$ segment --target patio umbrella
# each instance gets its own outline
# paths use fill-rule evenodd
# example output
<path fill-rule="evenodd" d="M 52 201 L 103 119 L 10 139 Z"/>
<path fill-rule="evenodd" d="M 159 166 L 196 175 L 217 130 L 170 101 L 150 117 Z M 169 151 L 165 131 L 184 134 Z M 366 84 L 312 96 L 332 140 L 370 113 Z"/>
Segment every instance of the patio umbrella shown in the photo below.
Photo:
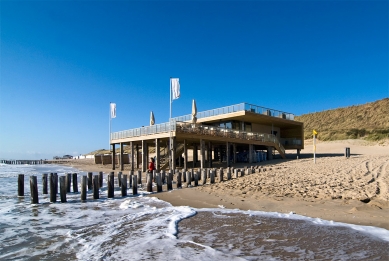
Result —
<path fill-rule="evenodd" d="M 197 116 L 196 118 L 197 114 L 197 108 L 195 100 L 193 98 L 192 105 L 192 123 L 196 123 L 197 121 Z"/>
<path fill-rule="evenodd" d="M 150 116 L 150 126 L 154 125 L 155 124 L 155 120 L 154 116 L 153 111 L 151 111 Z"/>

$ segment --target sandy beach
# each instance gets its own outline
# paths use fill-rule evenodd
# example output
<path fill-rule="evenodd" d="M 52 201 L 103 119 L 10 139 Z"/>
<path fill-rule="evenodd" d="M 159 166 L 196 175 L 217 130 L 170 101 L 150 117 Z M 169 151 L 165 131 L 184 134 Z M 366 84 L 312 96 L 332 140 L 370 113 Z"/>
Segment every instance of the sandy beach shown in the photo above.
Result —
<path fill-rule="evenodd" d="M 251 164 L 245 163 L 233 164 L 234 168 L 254 167 L 255 173 L 227 181 L 226 171 L 224 175 L 224 182 L 219 182 L 217 178 L 215 184 L 209 184 L 209 179 L 206 185 L 190 188 L 176 189 L 169 192 L 156 193 L 149 195 L 169 202 L 175 206 L 189 206 L 199 208 L 219 207 L 223 208 L 288 213 L 292 212 L 301 215 L 354 224 L 381 227 L 389 230 L 389 147 L 387 141 L 379 143 L 371 143 L 360 140 L 352 140 L 325 142 L 317 142 L 316 165 L 313 161 L 312 150 L 312 141 L 307 140 L 305 144 L 305 148 L 302 152 L 300 158 L 296 160 L 296 154 L 289 154 L 287 160 L 278 159 L 264 162 Z M 112 171 L 109 165 L 96 165 L 90 160 L 74 160 L 64 164 L 86 171 L 101 171 L 108 172 Z M 344 157 L 345 147 L 350 147 L 351 155 L 348 159 Z M 216 168 L 221 167 L 215 163 Z"/>

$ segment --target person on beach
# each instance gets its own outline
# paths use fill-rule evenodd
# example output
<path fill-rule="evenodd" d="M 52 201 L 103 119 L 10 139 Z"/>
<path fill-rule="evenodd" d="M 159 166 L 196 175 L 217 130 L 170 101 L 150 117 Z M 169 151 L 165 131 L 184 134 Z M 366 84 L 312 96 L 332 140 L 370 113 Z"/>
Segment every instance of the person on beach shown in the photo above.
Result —
<path fill-rule="evenodd" d="M 155 162 L 154 158 L 150 158 L 150 161 L 148 171 L 150 173 L 154 172 L 152 171 L 156 169 L 155 166 L 154 162 Z"/>

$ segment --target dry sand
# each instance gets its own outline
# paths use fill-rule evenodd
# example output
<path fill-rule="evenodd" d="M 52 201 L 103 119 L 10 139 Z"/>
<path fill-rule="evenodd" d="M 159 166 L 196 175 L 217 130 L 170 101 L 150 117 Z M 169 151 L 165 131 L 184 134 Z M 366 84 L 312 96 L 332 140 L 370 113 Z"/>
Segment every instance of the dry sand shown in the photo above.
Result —
<path fill-rule="evenodd" d="M 347 140 L 332 142 L 317 142 L 317 162 L 313 164 L 312 153 L 312 141 L 307 141 L 301 156 L 297 161 L 295 154 L 289 154 L 289 160 L 274 160 L 252 164 L 252 166 L 258 166 L 259 172 L 230 180 L 219 183 L 217 179 L 215 184 L 209 184 L 197 187 L 180 189 L 151 195 L 167 201 L 176 206 L 185 205 L 198 208 L 219 207 L 247 210 L 256 210 L 287 213 L 291 212 L 307 216 L 354 224 L 375 226 L 389 229 L 389 147 L 387 141 L 380 144 L 373 144 L 358 140 Z M 95 165 L 87 160 L 77 160 L 66 163 L 86 171 L 111 171 L 109 165 L 105 166 Z M 345 147 L 350 147 L 351 156 L 348 160 L 344 156 Z M 237 164 L 233 167 L 241 168 L 250 164 Z"/>

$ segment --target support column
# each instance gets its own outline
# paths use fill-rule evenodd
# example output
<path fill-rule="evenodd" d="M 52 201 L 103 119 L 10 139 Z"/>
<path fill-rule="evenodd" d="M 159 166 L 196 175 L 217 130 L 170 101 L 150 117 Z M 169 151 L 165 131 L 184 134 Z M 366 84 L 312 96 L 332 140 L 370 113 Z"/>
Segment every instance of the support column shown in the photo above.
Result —
<path fill-rule="evenodd" d="M 219 160 L 219 154 L 218 149 L 215 145 L 214 148 L 214 158 L 216 161 Z"/>
<path fill-rule="evenodd" d="M 170 169 L 174 171 L 176 168 L 176 137 L 172 137 L 172 146 L 173 144 L 172 149 L 172 169 Z"/>
<path fill-rule="evenodd" d="M 236 163 L 237 161 L 237 157 L 236 159 L 237 156 L 237 152 L 236 154 L 237 150 L 236 152 L 237 147 L 236 149 L 236 143 L 234 143 L 233 146 L 233 163 Z"/>
<path fill-rule="evenodd" d="M 201 169 L 203 169 L 205 168 L 205 144 L 204 140 L 200 139 L 200 144 L 201 160 L 201 165 L 200 163 Z"/>
<path fill-rule="evenodd" d="M 226 159 L 227 167 L 230 167 L 230 146 L 229 142 L 226 142 Z"/>
<path fill-rule="evenodd" d="M 301 149 L 297 149 L 297 159 L 301 158 L 300 157 L 300 155 Z"/>
<path fill-rule="evenodd" d="M 146 159 L 147 153 L 146 154 L 147 148 L 147 144 L 145 140 L 140 141 L 142 142 L 142 157 L 141 155 L 142 163 L 142 172 L 145 172 L 147 169 L 147 157 Z"/>
<path fill-rule="evenodd" d="M 132 141 L 130 142 L 131 150 L 131 157 L 130 162 L 131 160 L 130 164 L 131 162 L 131 170 L 134 171 L 134 145 Z"/>
<path fill-rule="evenodd" d="M 184 140 L 184 165 L 183 167 L 186 171 L 187 169 L 187 147 L 186 140 Z"/>
<path fill-rule="evenodd" d="M 219 147 L 219 159 L 220 163 L 223 161 L 222 148 L 221 144 Z"/>
<path fill-rule="evenodd" d="M 139 167 L 140 162 L 139 157 L 139 146 L 137 143 L 136 148 L 136 169 L 140 168 Z"/>
<path fill-rule="evenodd" d="M 112 170 L 115 170 L 116 161 L 115 163 L 116 159 L 114 158 L 116 158 L 115 155 L 116 157 L 115 152 L 115 144 L 112 144 Z"/>
<path fill-rule="evenodd" d="M 156 138 L 155 141 L 155 147 L 156 155 L 155 166 L 157 173 L 159 173 L 160 163 L 160 150 L 159 139 Z"/>
<path fill-rule="evenodd" d="M 196 165 L 198 158 L 197 144 L 194 143 L 193 146 L 193 168 L 197 167 L 196 166 Z"/>
<path fill-rule="evenodd" d="M 120 170 L 122 171 L 124 170 L 123 157 L 123 143 L 120 143 Z"/>
<path fill-rule="evenodd" d="M 272 160 L 273 158 L 273 147 L 267 147 L 267 160 Z"/>
<path fill-rule="evenodd" d="M 212 168 L 212 159 L 213 161 L 212 154 L 212 146 L 211 142 L 208 142 L 208 167 L 211 168 Z"/>
<path fill-rule="evenodd" d="M 253 144 L 249 144 L 249 163 L 253 163 Z"/>

